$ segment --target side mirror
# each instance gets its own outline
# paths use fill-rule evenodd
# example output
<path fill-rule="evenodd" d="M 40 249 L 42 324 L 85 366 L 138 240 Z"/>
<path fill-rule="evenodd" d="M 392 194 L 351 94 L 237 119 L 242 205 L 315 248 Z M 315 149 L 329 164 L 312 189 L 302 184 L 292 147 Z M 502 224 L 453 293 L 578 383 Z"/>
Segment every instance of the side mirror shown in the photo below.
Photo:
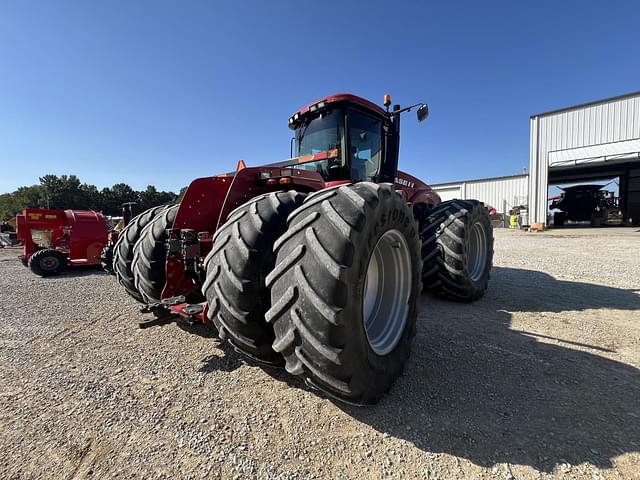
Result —
<path fill-rule="evenodd" d="M 416 115 L 417 113 L 417 118 L 419 122 L 423 121 L 427 118 L 429 114 L 429 110 L 427 104 L 422 104 L 418 109 Z"/>

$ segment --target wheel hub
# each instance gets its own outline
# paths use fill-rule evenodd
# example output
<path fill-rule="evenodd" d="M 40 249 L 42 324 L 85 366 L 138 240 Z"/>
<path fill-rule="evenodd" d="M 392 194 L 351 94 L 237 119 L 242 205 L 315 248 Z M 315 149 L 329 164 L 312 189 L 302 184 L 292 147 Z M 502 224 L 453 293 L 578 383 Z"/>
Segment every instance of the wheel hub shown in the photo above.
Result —
<path fill-rule="evenodd" d="M 55 270 L 60 264 L 59 259 L 53 256 L 48 256 L 43 258 L 40 262 L 41 267 L 45 270 Z"/>
<path fill-rule="evenodd" d="M 396 347 L 403 333 L 409 311 L 409 297 L 411 292 L 412 272 L 411 258 L 408 246 L 404 237 L 398 230 L 392 229 L 384 233 L 374 248 L 370 258 L 365 279 L 362 304 L 363 320 L 368 342 L 373 351 L 379 355 L 385 355 L 389 353 Z"/>
<path fill-rule="evenodd" d="M 469 275 L 472 281 L 477 282 L 482 278 L 487 264 L 487 237 L 484 224 L 475 221 L 472 228 L 469 236 L 468 253 L 468 264 L 467 266 Z"/>

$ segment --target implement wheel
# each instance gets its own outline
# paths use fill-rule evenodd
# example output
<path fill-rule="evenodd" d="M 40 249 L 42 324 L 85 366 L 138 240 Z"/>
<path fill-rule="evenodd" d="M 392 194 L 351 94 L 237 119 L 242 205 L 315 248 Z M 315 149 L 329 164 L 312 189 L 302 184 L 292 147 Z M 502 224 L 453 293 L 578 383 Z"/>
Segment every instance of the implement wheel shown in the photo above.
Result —
<path fill-rule="evenodd" d="M 59 251 L 51 249 L 43 249 L 35 252 L 28 260 L 28 267 L 37 275 L 44 277 L 58 275 L 66 271 L 69 264 L 67 256 L 63 253 Z"/>
<path fill-rule="evenodd" d="M 165 243 L 167 239 L 167 230 L 172 228 L 179 205 L 175 205 L 159 211 L 156 215 L 144 228 L 140 234 L 139 240 L 135 244 L 133 250 L 133 258 L 131 266 L 133 274 L 135 286 L 144 302 L 151 303 L 159 302 L 161 294 L 165 284 L 166 273 L 165 268 L 167 253 Z"/>
<path fill-rule="evenodd" d="M 309 384 L 344 402 L 360 405 L 376 403 L 401 373 L 408 357 L 415 332 L 418 293 L 420 288 L 420 248 L 417 226 L 410 209 L 390 184 L 363 183 L 321 191 L 308 197 L 303 205 L 290 215 L 288 231 L 276 242 L 277 264 L 267 278 L 267 284 L 271 289 L 272 306 L 265 318 L 273 324 L 276 339 L 272 347 L 284 356 L 287 371 L 295 375 L 303 375 Z"/>
<path fill-rule="evenodd" d="M 275 262 L 274 243 L 287 229 L 287 216 L 303 202 L 305 195 L 294 191 L 270 193 L 254 198 L 231 213 L 227 221 L 216 233 L 211 251 L 205 260 L 207 275 L 202 290 L 209 304 L 208 316 L 217 327 L 220 338 L 228 340 L 237 350 L 257 361 L 272 364 L 282 364 L 282 357 L 271 348 L 274 338 L 273 327 L 264 320 L 264 316 L 270 305 L 270 294 L 265 285 L 265 277 L 273 269 Z"/>
<path fill-rule="evenodd" d="M 135 245 L 139 239 L 143 229 L 147 225 L 161 212 L 169 207 L 166 206 L 159 206 L 147 210 L 133 218 L 120 233 L 113 249 L 113 270 L 119 283 L 124 287 L 127 293 L 139 302 L 143 303 L 144 299 L 136 287 L 132 269 L 132 263 L 134 254 L 133 250 Z"/>
<path fill-rule="evenodd" d="M 453 300 L 464 302 L 475 301 L 482 297 L 488 285 L 493 257 L 493 232 L 487 210 L 482 203 L 474 200 L 454 200 L 441 203 L 433 208 L 427 218 L 423 221 L 421 230 L 423 269 L 423 284 L 425 289 Z"/>

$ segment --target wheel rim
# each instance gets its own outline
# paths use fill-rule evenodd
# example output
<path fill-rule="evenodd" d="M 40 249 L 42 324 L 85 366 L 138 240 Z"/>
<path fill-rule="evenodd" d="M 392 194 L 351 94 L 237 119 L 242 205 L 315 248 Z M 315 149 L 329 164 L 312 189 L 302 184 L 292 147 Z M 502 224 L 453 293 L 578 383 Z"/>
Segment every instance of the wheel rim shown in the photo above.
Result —
<path fill-rule="evenodd" d="M 409 311 L 409 297 L 411 292 L 412 272 L 411 258 L 406 240 L 398 230 L 393 229 L 386 232 L 378 241 L 372 252 L 369 262 L 365 279 L 362 304 L 363 320 L 368 343 L 374 352 L 379 355 L 386 355 L 396 347 L 403 333 Z"/>
<path fill-rule="evenodd" d="M 40 264 L 41 268 L 48 271 L 57 269 L 60 264 L 60 262 L 58 258 L 52 256 L 48 256 L 41 259 Z"/>
<path fill-rule="evenodd" d="M 485 227 L 481 222 L 474 223 L 469 237 L 468 254 L 468 270 L 471 280 L 475 282 L 481 279 L 484 273 L 487 262 L 487 237 Z"/>

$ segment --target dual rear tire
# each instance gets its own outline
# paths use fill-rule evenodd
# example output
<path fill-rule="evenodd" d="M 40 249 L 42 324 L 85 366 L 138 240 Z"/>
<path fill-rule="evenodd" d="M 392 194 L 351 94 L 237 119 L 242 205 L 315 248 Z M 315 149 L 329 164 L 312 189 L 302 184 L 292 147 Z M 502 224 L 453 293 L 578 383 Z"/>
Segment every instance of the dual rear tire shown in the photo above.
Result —
<path fill-rule="evenodd" d="M 113 269 L 118 281 L 124 288 L 126 292 L 138 302 L 143 303 L 147 301 L 136 284 L 133 265 L 134 257 L 134 249 L 141 239 L 146 238 L 144 251 L 138 254 L 139 258 L 145 254 L 150 256 L 144 260 L 145 264 L 156 264 L 167 256 L 163 245 L 158 245 L 150 236 L 157 235 L 158 231 L 171 227 L 168 223 L 169 218 L 165 215 L 158 221 L 163 223 L 147 233 L 146 227 L 160 216 L 165 210 L 178 207 L 158 206 L 145 211 L 132 219 L 120 234 L 113 248 Z M 150 290 L 145 290 L 146 293 L 155 293 Z M 165 271 L 161 271 L 162 279 Z M 149 244 L 156 248 L 150 249 Z M 157 285 L 159 279 L 153 283 Z M 156 267 L 154 274 L 158 272 Z"/>
<path fill-rule="evenodd" d="M 303 203 L 304 195 L 294 192 L 271 193 L 252 200 L 230 214 L 229 219 L 216 233 L 212 250 L 206 260 L 207 276 L 203 289 L 209 303 L 208 315 L 218 328 L 220 336 L 226 339 L 239 351 L 260 362 L 278 364 L 284 359 L 286 371 L 295 375 L 303 375 L 307 383 L 333 397 L 352 404 L 369 404 L 377 402 L 401 373 L 410 352 L 417 314 L 417 299 L 420 288 L 420 253 L 418 231 L 411 210 L 389 184 L 360 183 L 326 190 L 309 195 Z"/>
<path fill-rule="evenodd" d="M 422 279 L 425 290 L 458 302 L 471 302 L 480 299 L 484 294 L 488 286 L 493 256 L 493 233 L 488 212 L 482 203 L 474 200 L 450 200 L 442 203 L 432 209 L 427 215 L 420 219 L 423 268 Z"/>
<path fill-rule="evenodd" d="M 172 205 L 157 212 L 152 219 L 142 230 L 139 238 L 133 248 L 133 258 L 131 266 L 135 288 L 138 293 L 145 303 L 160 303 L 162 291 L 165 285 L 166 275 L 165 268 L 167 256 L 166 244 L 168 237 L 167 231 L 172 228 L 179 205 Z"/>
<path fill-rule="evenodd" d="M 275 263 L 274 242 L 286 232 L 288 215 L 303 203 L 305 195 L 294 191 L 270 193 L 254 198 L 230 213 L 227 221 L 216 233 L 211 251 L 206 258 L 207 277 L 202 289 L 208 301 L 208 317 L 215 325 L 221 339 L 226 339 L 237 350 L 257 361 L 269 364 L 282 364 L 282 357 L 271 348 L 274 340 L 273 327 L 263 320 L 271 301 L 269 291 L 265 286 L 265 275 L 273 269 Z"/>
<path fill-rule="evenodd" d="M 446 202 L 427 213 L 417 222 L 411 209 L 391 185 L 363 182 L 319 191 L 306 197 L 295 192 L 270 193 L 252 200 L 231 213 L 227 222 L 216 233 L 212 250 L 206 259 L 207 277 L 203 290 L 209 303 L 208 317 L 217 327 L 222 338 L 228 340 L 237 350 L 262 363 L 278 364 L 283 358 L 287 372 L 304 377 L 308 384 L 343 402 L 359 405 L 376 403 L 401 374 L 410 352 L 416 324 L 418 295 L 423 280 L 431 290 L 459 301 L 472 301 L 481 297 L 487 285 L 493 250 L 491 230 L 486 209 L 478 202 Z"/>
<path fill-rule="evenodd" d="M 420 289 L 420 253 L 418 231 L 411 211 L 402 197 L 395 192 L 392 185 L 363 182 L 316 193 L 290 216 L 288 230 L 276 243 L 277 260 L 275 268 L 267 277 L 267 284 L 270 288 L 272 305 L 265 318 L 274 326 L 275 340 L 273 348 L 284 356 L 288 373 L 304 376 L 307 383 L 344 402 L 359 405 L 376 403 L 401 373 L 410 352 L 417 314 L 417 300 Z"/>

